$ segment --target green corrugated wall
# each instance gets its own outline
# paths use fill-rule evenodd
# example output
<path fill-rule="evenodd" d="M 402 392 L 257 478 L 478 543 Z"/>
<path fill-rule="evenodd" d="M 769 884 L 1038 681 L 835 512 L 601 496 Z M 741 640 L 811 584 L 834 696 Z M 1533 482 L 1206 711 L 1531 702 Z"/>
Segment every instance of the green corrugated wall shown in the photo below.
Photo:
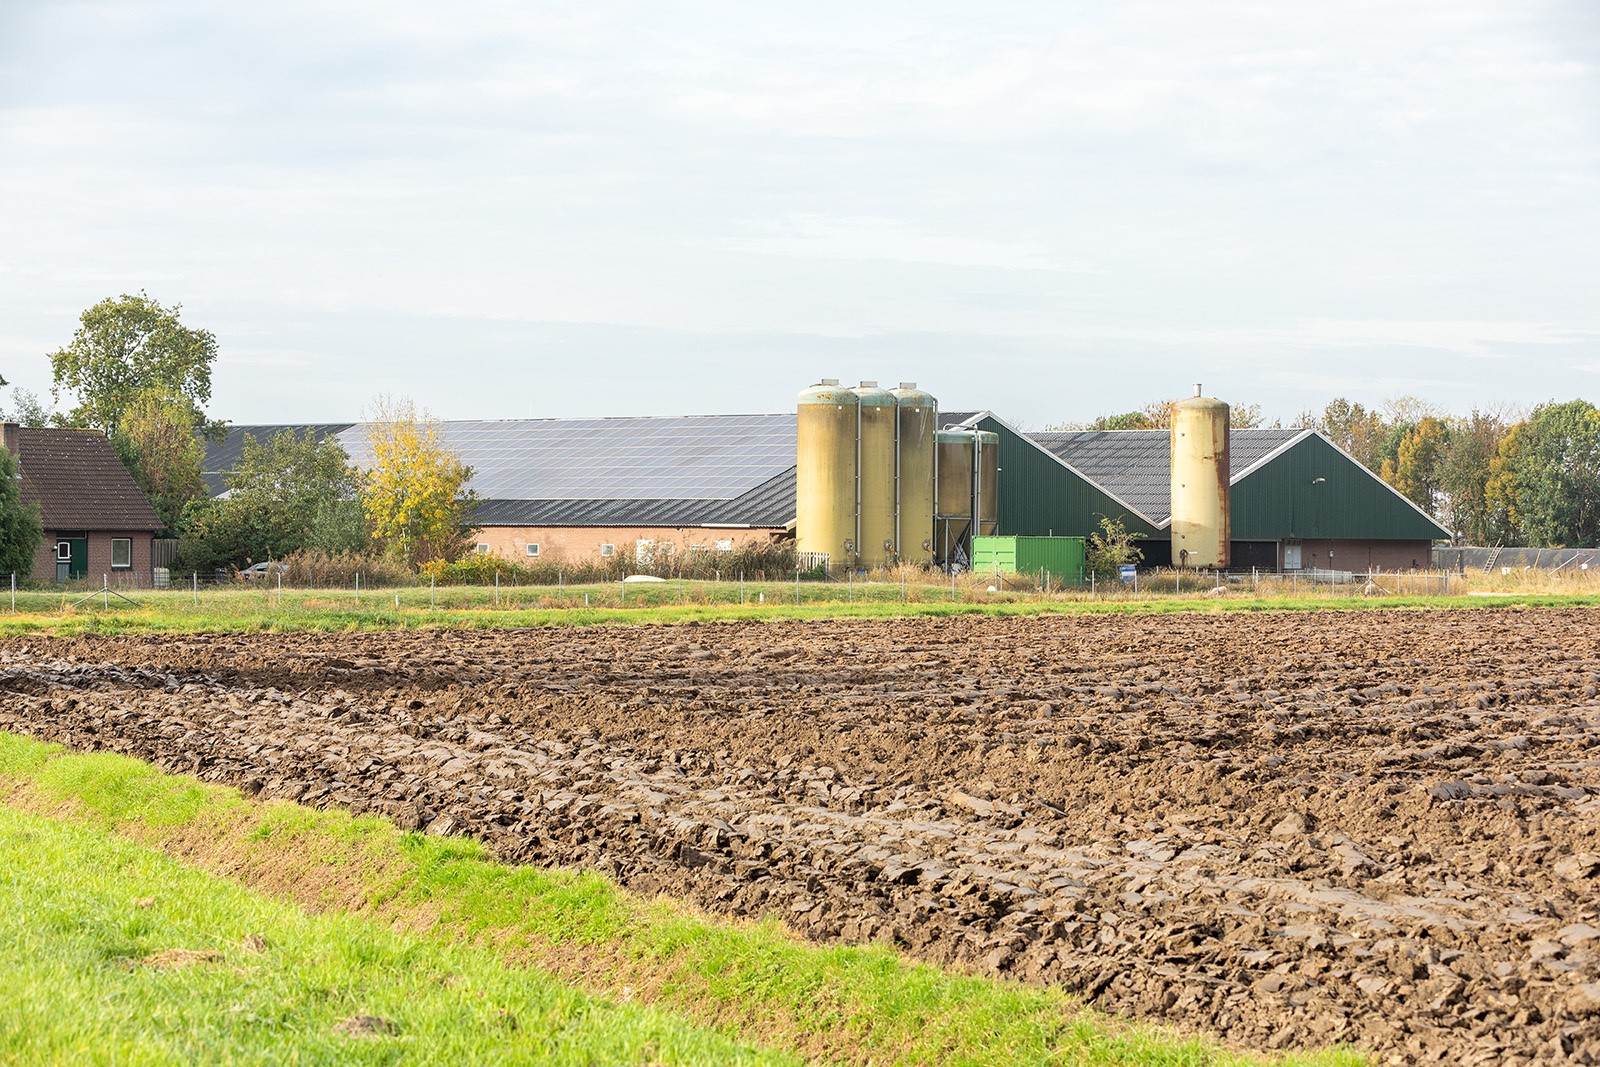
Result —
<path fill-rule="evenodd" d="M 1382 482 L 1318 436 L 1310 435 L 1235 485 L 1232 490 L 1231 535 L 1234 540 L 1273 540 L 1293 538 L 1324 538 L 1428 540 L 1449 538 L 1449 532 L 1414 509 Z M 1075 475 L 1046 452 L 1016 434 L 992 417 L 984 416 L 977 425 L 1000 435 L 999 535 L 1087 536 L 1097 531 L 1101 515 L 1122 519 L 1129 532 L 1142 539 L 1165 540 L 1171 536 L 1166 528 L 1155 529 L 1091 483 Z"/>
<path fill-rule="evenodd" d="M 1238 540 L 1302 538 L 1428 540 L 1449 538 L 1449 532 L 1423 515 L 1373 475 L 1318 436 L 1308 436 L 1232 487 L 1231 536 Z"/>
<path fill-rule="evenodd" d="M 1166 536 L 1164 531 L 1157 533 L 1147 521 L 1130 512 L 1103 491 L 1072 472 L 1034 444 L 1016 435 L 999 421 L 987 415 L 978 421 L 979 428 L 1000 435 L 1000 490 L 998 532 L 1003 535 L 1060 536 L 1084 537 L 1098 531 L 1101 516 L 1122 519 L 1126 529 L 1137 537 Z"/>

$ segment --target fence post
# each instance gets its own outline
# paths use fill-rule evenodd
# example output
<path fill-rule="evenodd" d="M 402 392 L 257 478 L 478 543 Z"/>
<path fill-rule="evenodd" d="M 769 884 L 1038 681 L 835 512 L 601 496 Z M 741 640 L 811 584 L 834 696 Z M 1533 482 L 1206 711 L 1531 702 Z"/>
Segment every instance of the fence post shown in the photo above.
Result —
<path fill-rule="evenodd" d="M 103 574 L 103 587 L 104 607 L 105 611 L 109 609 L 109 579 L 108 574 Z"/>
<path fill-rule="evenodd" d="M 11 609 L 14 614 L 16 610 L 16 577 L 15 572 L 11 572 Z"/>
<path fill-rule="evenodd" d="M 495 605 L 497 609 L 500 605 L 500 572 L 495 571 Z"/>
<path fill-rule="evenodd" d="M 360 586 L 360 573 L 358 569 L 355 576 L 355 601 L 357 606 L 359 606 Z"/>
<path fill-rule="evenodd" d="M 192 572 L 194 604 L 198 607 L 198 591 L 197 572 Z"/>
<path fill-rule="evenodd" d="M 430 609 L 436 609 L 436 575 L 430 571 Z"/>
<path fill-rule="evenodd" d="M 800 580 L 800 569 L 797 565 L 796 576 L 796 603 L 798 607 L 801 603 Z M 681 598 L 681 577 L 680 579 L 680 600 Z"/>

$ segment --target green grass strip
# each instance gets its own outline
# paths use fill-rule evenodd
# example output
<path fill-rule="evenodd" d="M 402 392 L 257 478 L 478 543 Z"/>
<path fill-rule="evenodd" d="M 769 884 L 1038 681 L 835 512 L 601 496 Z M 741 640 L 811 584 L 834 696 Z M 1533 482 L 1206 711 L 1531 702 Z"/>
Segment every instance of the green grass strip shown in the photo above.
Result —
<path fill-rule="evenodd" d="M 0 1062 L 11 1064 L 573 1064 L 789 1064 L 799 1062 L 788 1054 L 751 1049 L 657 1008 L 607 1002 L 530 968 L 509 967 L 490 949 L 395 933 L 377 922 L 345 914 L 308 915 L 299 908 L 200 872 L 98 827 L 0 809 L 0 1030 Z M 368 1033 L 343 1033 L 340 1024 L 357 1015 L 381 1020 L 388 1026 Z M 215 955 L 187 962 L 170 958 L 173 949 Z"/>
<path fill-rule="evenodd" d="M 29 1059 L 129 1062 L 184 1060 L 251 1062 L 256 1041 L 312 1041 L 315 1063 L 364 1056 L 392 1062 L 498 1062 L 501 1048 L 526 1049 L 540 1062 L 626 1062 L 647 1052 L 664 1062 L 780 1062 L 732 1045 L 735 1036 L 834 1060 L 879 1064 L 1057 1064 L 1198 1067 L 1268 1063 L 1333 1067 L 1367 1062 L 1348 1049 L 1258 1057 L 1087 1012 L 1061 992 L 957 974 L 906 961 L 882 947 L 822 947 L 795 941 L 774 924 L 719 923 L 664 902 L 639 901 L 597 874 L 501 865 L 477 843 L 402 833 L 385 820 L 280 803 L 254 804 L 230 789 L 162 773 L 134 759 L 106 753 L 77 754 L 0 732 L 0 787 L 17 802 L 65 806 L 76 827 L 13 820 L 0 861 L 11 906 L 5 909 L 5 988 L 30 991 L 0 1005 L 1 1050 L 31 1049 Z M 241 962 L 229 951 L 227 966 L 159 975 L 117 971 L 118 960 L 165 947 L 207 948 L 232 944 L 254 931 L 278 943 L 271 964 Z M 505 957 L 553 966 L 598 992 L 622 993 L 635 982 L 657 1003 L 721 1026 L 722 1038 L 670 1022 L 669 1017 L 557 991 L 537 974 L 503 967 Z M 315 920 L 106 836 L 112 832 L 206 862 L 252 885 L 332 909 Z M 382 1038 L 367 1046 L 329 1035 L 333 1018 L 358 1012 L 400 1018 L 412 1044 Z M 459 972 L 481 1001 L 438 987 L 437 976 Z M 524 1020 L 515 1036 L 493 1031 L 500 1010 Z M 135 914 L 128 899 L 154 895 L 161 906 Z M 377 921 L 412 931 L 408 938 L 379 929 Z"/>
<path fill-rule="evenodd" d="M 901 603 L 895 586 L 858 587 L 858 601 L 842 602 L 837 584 L 802 587 L 802 603 L 795 604 L 793 584 L 775 583 L 747 588 L 750 604 L 678 602 L 671 588 L 653 586 L 619 606 L 618 583 L 593 589 L 595 606 L 583 607 L 584 589 L 568 590 L 559 606 L 546 588 L 505 590 L 497 608 L 492 590 L 454 589 L 433 609 L 428 588 L 371 591 L 357 604 L 349 591 L 285 591 L 280 599 L 268 591 L 204 590 L 196 604 L 188 592 L 135 592 L 136 606 L 109 597 L 109 607 L 97 600 L 67 611 L 61 593 L 19 593 L 17 612 L 0 610 L 0 636 L 233 632 L 340 632 L 430 628 L 462 629 L 845 619 L 1245 612 L 1596 607 L 1600 595 L 1511 593 L 1477 596 L 1230 596 L 1213 600 L 1198 595 L 1135 597 L 1122 593 L 1093 600 L 1073 595 L 962 592 L 960 601 L 948 602 L 939 586 L 913 589 L 916 600 Z M 723 597 L 739 595 L 724 583 L 717 587 Z M 765 603 L 754 602 L 761 591 L 768 595 Z"/>

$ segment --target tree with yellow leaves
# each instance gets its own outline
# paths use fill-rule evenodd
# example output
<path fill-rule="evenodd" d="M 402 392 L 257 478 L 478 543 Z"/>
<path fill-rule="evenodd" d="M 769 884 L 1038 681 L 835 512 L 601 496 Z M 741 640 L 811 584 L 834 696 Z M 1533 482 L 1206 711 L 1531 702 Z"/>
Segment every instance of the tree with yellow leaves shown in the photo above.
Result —
<path fill-rule="evenodd" d="M 413 569 L 435 559 L 453 560 L 462 555 L 474 530 L 470 519 L 478 501 L 466 487 L 474 472 L 441 437 L 438 421 L 407 398 L 378 397 L 364 417 L 366 483 L 363 502 L 374 537 Z"/>

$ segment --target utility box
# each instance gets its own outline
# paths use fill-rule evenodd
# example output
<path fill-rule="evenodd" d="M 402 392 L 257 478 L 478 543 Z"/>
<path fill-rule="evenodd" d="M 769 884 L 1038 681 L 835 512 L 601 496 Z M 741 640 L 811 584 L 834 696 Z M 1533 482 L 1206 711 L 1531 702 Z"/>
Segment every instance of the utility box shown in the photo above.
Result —
<path fill-rule="evenodd" d="M 1017 536 L 982 536 L 973 538 L 972 567 L 973 574 L 1018 572 L 1033 575 L 1048 571 L 1052 581 L 1077 583 L 1083 580 L 1085 565 L 1085 538 L 1075 537 Z"/>

